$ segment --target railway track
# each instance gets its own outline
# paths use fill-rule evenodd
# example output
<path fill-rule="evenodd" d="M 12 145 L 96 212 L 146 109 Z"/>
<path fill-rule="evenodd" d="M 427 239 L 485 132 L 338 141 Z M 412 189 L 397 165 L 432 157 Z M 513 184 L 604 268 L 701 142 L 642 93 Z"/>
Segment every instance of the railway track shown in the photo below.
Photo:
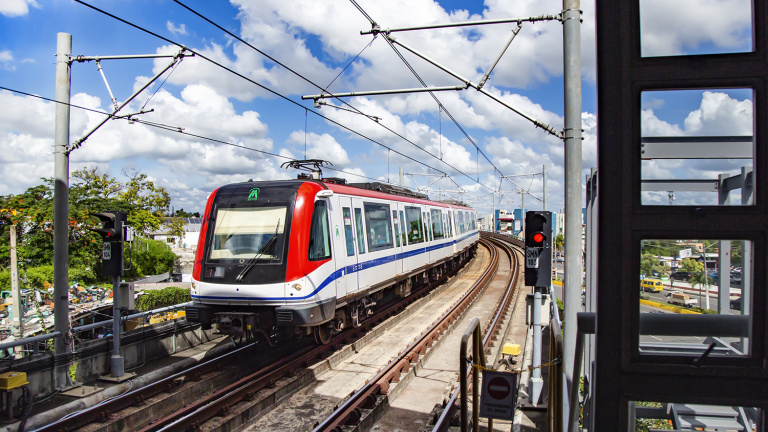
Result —
<path fill-rule="evenodd" d="M 316 346 L 310 343 L 289 346 L 287 352 L 264 349 L 257 344 L 249 344 L 219 358 L 215 358 L 173 375 L 65 417 L 35 430 L 42 431 L 70 431 L 74 430 L 95 431 L 135 430 L 142 431 L 173 430 L 197 430 L 208 420 L 214 417 L 225 417 L 233 412 L 232 408 L 241 402 L 260 403 L 258 393 L 275 389 L 278 381 L 286 377 L 295 381 L 308 380 L 306 367 L 328 359 L 332 354 L 351 344 L 358 344 L 376 326 L 406 309 L 408 305 L 426 296 L 434 286 L 442 284 L 451 274 L 416 291 L 409 297 L 388 307 L 363 322 L 360 327 L 347 330 L 333 337 L 329 343 L 322 346 Z M 192 396 L 176 397 L 182 401 L 167 403 L 181 386 L 194 385 L 203 390 Z M 253 372 L 244 375 L 241 367 L 237 367 L 239 373 L 225 373 L 233 364 L 250 365 Z M 210 385 L 199 385 L 202 380 L 215 380 L 218 376 L 218 383 Z M 253 362 L 255 358 L 260 359 L 260 363 Z M 162 403 L 167 405 L 166 409 L 161 408 Z"/>
<path fill-rule="evenodd" d="M 348 398 L 327 418 L 314 428 L 314 432 L 327 431 L 340 431 L 349 426 L 360 426 L 366 418 L 366 414 L 374 413 L 383 409 L 379 407 L 384 403 L 392 385 L 399 382 L 402 376 L 408 372 L 415 363 L 464 315 L 475 300 L 494 277 L 499 264 L 499 248 L 492 246 L 489 241 L 480 240 L 491 254 L 490 264 L 474 284 L 453 307 L 448 310 L 437 320 L 419 337 L 407 346 L 404 351 L 391 361 L 378 373 L 360 389 Z M 499 310 L 504 309 L 499 306 Z"/>
<path fill-rule="evenodd" d="M 414 340 L 398 349 L 399 353 L 376 371 L 368 371 L 367 383 L 350 392 L 328 398 L 332 405 L 324 411 L 317 410 L 319 417 L 301 419 L 305 425 L 302 430 L 340 430 L 372 424 L 385 410 L 393 388 L 399 391 L 405 386 L 397 384 L 414 368 L 418 366 L 467 311 L 494 277 L 500 257 L 499 249 L 512 260 L 516 255 L 509 249 L 505 250 L 484 239 L 484 256 L 477 260 L 462 278 L 453 278 L 453 282 L 469 279 L 478 279 L 470 289 L 462 288 L 449 309 L 445 308 L 439 289 L 428 294 L 430 287 L 426 287 L 407 299 L 407 303 L 397 303 L 366 321 L 362 327 L 348 330 L 334 337 L 328 345 L 316 346 L 309 343 L 295 346 L 283 353 L 264 349 L 257 344 L 247 345 L 219 359 L 213 359 L 195 367 L 80 412 L 37 430 L 46 431 L 85 430 L 90 431 L 136 430 L 141 431 L 229 430 L 245 427 L 251 418 L 282 412 L 285 401 L 305 388 L 322 380 L 318 377 L 365 348 L 379 344 L 377 335 L 386 333 L 409 313 L 402 314 L 412 302 L 426 303 L 434 296 L 436 305 L 441 310 L 426 330 L 420 327 Z M 211 377 L 218 377 L 218 384 L 206 386 L 211 389 L 201 396 L 204 390 L 173 404 L 152 402 L 178 391 L 180 387 L 206 388 L 199 383 Z M 498 299 L 492 319 L 488 320 L 485 335 L 496 334 L 514 285 L 514 275 L 507 283 L 506 294 Z M 238 364 L 238 374 L 226 373 L 226 365 Z M 444 417 L 450 419 L 454 411 L 453 404 L 448 404 Z M 242 365 L 252 365 L 251 373 L 243 374 Z M 167 404 L 166 413 L 156 414 L 162 404 Z M 270 359 L 264 354 L 271 351 L 280 359 Z M 413 319 L 423 325 L 421 316 Z M 255 364 L 259 357 L 263 363 Z"/>

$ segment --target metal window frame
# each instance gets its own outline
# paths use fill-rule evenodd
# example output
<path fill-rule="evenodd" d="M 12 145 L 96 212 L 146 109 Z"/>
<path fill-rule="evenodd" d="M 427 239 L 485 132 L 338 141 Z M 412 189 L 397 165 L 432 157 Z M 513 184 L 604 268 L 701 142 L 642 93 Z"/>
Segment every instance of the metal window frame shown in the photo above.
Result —
<path fill-rule="evenodd" d="M 594 415 L 590 430 L 627 430 L 630 426 L 630 401 L 684 402 L 721 405 L 754 406 L 768 411 L 768 354 L 766 344 L 766 269 L 768 265 L 768 182 L 765 174 L 768 163 L 768 49 L 766 1 L 752 0 L 753 51 L 746 53 L 656 57 L 640 57 L 640 6 L 638 0 L 620 1 L 597 0 L 596 4 L 597 38 L 598 155 L 600 198 L 597 203 L 600 221 L 597 240 L 597 317 L 595 341 L 595 365 L 590 396 Z M 639 318 L 638 291 L 622 288 L 636 284 L 635 275 L 639 274 L 639 242 L 643 239 L 670 239 L 674 238 L 743 239 L 753 241 L 753 291 L 751 356 L 744 358 L 709 358 L 700 368 L 685 363 L 685 357 L 640 356 L 638 352 Z M 641 93 L 645 91 L 699 89 L 752 88 L 754 121 L 754 206 L 650 206 L 641 204 Z"/>

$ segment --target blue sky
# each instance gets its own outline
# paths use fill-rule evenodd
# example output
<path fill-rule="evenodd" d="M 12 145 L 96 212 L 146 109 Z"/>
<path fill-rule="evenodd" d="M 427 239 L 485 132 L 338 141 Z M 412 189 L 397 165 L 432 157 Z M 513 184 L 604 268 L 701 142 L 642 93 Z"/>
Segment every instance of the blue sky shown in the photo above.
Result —
<path fill-rule="evenodd" d="M 180 128 L 189 133 L 291 158 L 310 157 L 329 160 L 338 171 L 325 171 L 326 176 L 342 176 L 353 182 L 376 180 L 397 182 L 400 165 L 406 173 L 406 187 L 424 188 L 435 179 L 422 174 L 448 173 L 427 191 L 436 199 L 438 190 L 463 190 L 462 194 L 448 194 L 489 212 L 491 189 L 499 190 L 499 171 L 504 175 L 539 173 L 547 163 L 550 210 L 563 208 L 563 143 L 475 90 L 435 93 L 439 100 L 496 168 L 487 161 L 428 94 L 344 98 L 346 102 L 367 114 L 382 117 L 379 123 L 328 106 L 318 110 L 300 96 L 320 91 L 171 0 L 86 0 L 87 3 L 201 53 L 282 95 L 285 99 L 264 92 L 254 84 L 198 58 L 187 58 L 138 97 L 123 113 L 137 112 L 142 106 L 156 111 L 140 116 L 144 120 Z M 245 0 L 219 1 L 187 0 L 183 3 L 320 86 L 338 92 L 421 87 L 417 80 L 382 38 L 359 35 L 371 25 L 350 0 L 316 1 Z M 139 169 L 171 192 L 174 207 L 200 212 L 209 193 L 218 186 L 235 181 L 295 178 L 296 172 L 279 168 L 285 159 L 125 121 L 110 121 L 71 155 L 70 170 L 93 166 L 123 181 L 124 169 Z M 54 98 L 56 33 L 72 34 L 74 56 L 175 53 L 179 48 L 72 0 L 6 0 L 0 3 L 0 86 L 49 98 Z M 704 8 L 692 8 L 686 1 L 641 0 L 644 56 L 747 51 L 751 49 L 749 3 L 744 0 L 713 0 Z M 524 25 L 484 87 L 522 111 L 560 131 L 562 127 L 562 26 L 556 21 Z M 0 89 L 0 194 L 17 194 L 53 175 L 53 103 Z M 686 92 L 655 92 L 644 96 L 644 135 L 751 134 L 751 90 L 712 90 Z M 382 28 L 485 19 L 495 19 L 560 13 L 561 1 L 450 1 L 402 0 L 383 2 L 356 1 Z M 395 37 L 477 83 L 503 47 L 514 26 L 510 24 L 457 29 L 394 33 Z M 593 1 L 583 1 L 582 49 L 584 142 L 583 173 L 596 165 L 596 115 Z M 119 103 L 170 60 L 102 60 L 102 68 Z M 110 97 L 93 61 L 72 65 L 72 103 L 110 113 Z M 429 86 L 458 85 L 459 81 L 405 51 L 406 59 Z M 658 164 L 643 170 L 650 178 L 667 175 L 696 178 L 718 172 L 718 167 L 676 166 Z M 73 108 L 70 141 L 76 141 L 103 116 Z M 540 176 L 516 179 L 534 196 L 525 198 L 528 209 L 541 209 L 542 184 Z M 503 181 L 501 207 L 517 207 L 516 185 Z M 665 25 L 665 20 L 679 8 L 690 11 L 678 26 Z M 409 157 L 404 158 L 370 141 L 373 140 Z"/>

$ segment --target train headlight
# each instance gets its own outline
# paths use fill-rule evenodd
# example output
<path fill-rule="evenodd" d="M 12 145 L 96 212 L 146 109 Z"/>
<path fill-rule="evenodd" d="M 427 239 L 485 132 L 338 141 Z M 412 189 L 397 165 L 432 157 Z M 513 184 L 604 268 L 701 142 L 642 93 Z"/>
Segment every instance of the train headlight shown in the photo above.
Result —
<path fill-rule="evenodd" d="M 294 284 L 291 286 L 297 291 L 301 291 L 302 287 L 302 285 L 298 283 Z"/>

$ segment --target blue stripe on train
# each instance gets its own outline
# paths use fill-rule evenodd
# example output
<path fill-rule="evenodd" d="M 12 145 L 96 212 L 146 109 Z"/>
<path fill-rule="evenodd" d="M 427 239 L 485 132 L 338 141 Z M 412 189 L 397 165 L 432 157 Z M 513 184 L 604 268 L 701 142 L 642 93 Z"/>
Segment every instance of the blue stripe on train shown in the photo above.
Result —
<path fill-rule="evenodd" d="M 232 297 L 210 296 L 199 296 L 193 295 L 192 299 L 207 299 L 226 300 L 249 301 L 257 300 L 260 301 L 289 301 L 304 300 L 313 296 L 337 279 L 341 278 L 344 274 L 348 275 L 354 273 L 406 258 L 408 258 L 425 253 L 429 251 L 433 251 L 448 247 L 458 242 L 463 241 L 478 233 L 470 233 L 459 239 L 445 242 L 441 244 L 429 246 L 425 248 L 420 248 L 367 261 L 351 266 L 347 266 L 342 269 L 338 269 L 330 275 L 311 293 L 302 297 Z"/>

